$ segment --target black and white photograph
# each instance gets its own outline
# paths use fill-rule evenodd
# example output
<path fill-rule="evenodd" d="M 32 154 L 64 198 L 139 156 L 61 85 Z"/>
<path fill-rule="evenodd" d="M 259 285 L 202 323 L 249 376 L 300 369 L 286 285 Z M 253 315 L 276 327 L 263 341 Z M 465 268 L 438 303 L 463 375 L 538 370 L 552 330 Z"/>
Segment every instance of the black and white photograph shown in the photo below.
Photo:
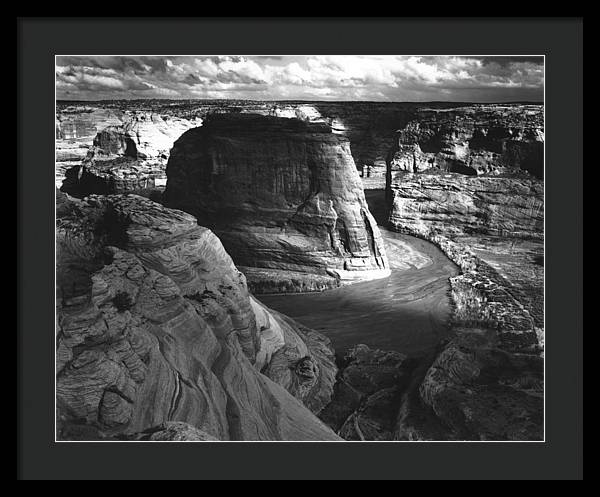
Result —
<path fill-rule="evenodd" d="M 348 442 L 539 442 L 545 439 L 544 239 L 545 113 L 544 54 L 505 55 L 62 55 L 55 56 L 55 248 L 56 318 L 55 439 L 59 442 L 225 441 Z"/>

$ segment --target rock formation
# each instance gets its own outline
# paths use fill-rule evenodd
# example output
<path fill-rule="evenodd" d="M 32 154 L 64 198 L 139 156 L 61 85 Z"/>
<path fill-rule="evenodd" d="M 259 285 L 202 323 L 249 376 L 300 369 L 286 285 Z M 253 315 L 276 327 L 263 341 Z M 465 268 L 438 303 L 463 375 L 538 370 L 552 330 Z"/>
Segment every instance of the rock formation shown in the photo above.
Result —
<path fill-rule="evenodd" d="M 543 177 L 543 155 L 544 145 L 543 110 L 538 106 L 482 106 L 472 106 L 446 110 L 420 110 L 416 119 L 410 122 L 397 133 L 397 146 L 392 149 L 388 157 L 391 172 L 404 171 L 415 173 L 431 169 L 474 175 L 511 173 L 515 171 L 526 171 L 538 177 Z"/>
<path fill-rule="evenodd" d="M 125 156 L 143 160 L 167 160 L 173 144 L 184 132 L 193 127 L 201 125 L 201 119 L 189 120 L 155 114 L 141 113 L 135 113 L 121 125 L 105 127 L 94 138 L 92 153 L 97 161 L 103 156 L 111 157 L 116 156 Z"/>
<path fill-rule="evenodd" d="M 351 152 L 357 166 L 375 166 L 374 174 L 366 182 L 368 187 L 383 188 L 385 184 L 378 164 L 385 162 L 396 132 L 406 128 L 406 132 L 395 150 L 397 167 L 413 172 L 413 164 L 422 169 L 434 164 L 445 169 L 455 170 L 462 164 L 466 170 L 478 174 L 483 171 L 499 173 L 505 166 L 523 168 L 537 175 L 542 170 L 543 106 L 514 104 L 462 105 L 441 102 L 433 104 L 374 102 L 281 102 L 228 100 L 224 101 L 163 101 L 101 102 L 84 106 L 58 102 L 57 109 L 57 179 L 59 187 L 65 170 L 84 158 L 96 134 L 109 126 L 120 126 L 130 121 L 134 115 L 160 116 L 164 119 L 198 121 L 213 113 L 250 113 L 300 119 L 309 122 L 329 123 L 333 132 L 347 137 L 351 144 Z"/>
<path fill-rule="evenodd" d="M 409 394 L 398 421 L 397 436 L 402 439 L 431 439 L 432 433 L 440 433 L 443 439 L 466 440 L 543 440 L 543 391 L 544 372 L 543 361 L 543 313 L 524 296 L 524 289 L 505 278 L 468 248 L 463 240 L 454 241 L 441 235 L 435 235 L 430 238 L 461 267 L 462 274 L 450 279 L 455 310 L 451 324 L 451 337 L 441 345 L 431 365 L 419 381 L 418 396 Z M 423 405 L 432 409 L 424 416 L 428 421 L 424 429 Z M 528 270 L 527 263 L 522 261 L 520 270 Z"/>
<path fill-rule="evenodd" d="M 388 222 L 392 229 L 433 241 L 461 270 L 461 274 L 450 279 L 454 307 L 450 336 L 435 353 L 421 361 L 402 400 L 395 432 L 397 439 L 484 440 L 541 440 L 543 436 L 543 273 L 538 259 L 543 258 L 544 216 L 543 153 L 543 116 L 539 106 L 495 106 L 447 110 L 421 111 L 421 119 L 412 121 L 398 133 L 398 140 L 388 156 L 386 194 L 389 210 Z"/>
<path fill-rule="evenodd" d="M 188 214 L 167 208 L 136 195 L 90 196 L 83 201 L 57 194 L 57 398 L 59 439 L 83 429 L 95 431 L 98 437 L 133 436 L 172 421 L 186 423 L 218 440 L 336 440 L 335 434 L 314 416 L 329 402 L 336 370 L 328 340 L 265 308 L 248 294 L 244 276 L 238 271 L 217 237 Z"/>
<path fill-rule="evenodd" d="M 412 234 L 428 237 L 430 232 L 451 236 L 485 234 L 507 237 L 534 238 L 542 239 L 543 235 L 544 213 L 544 187 L 542 182 L 533 178 L 520 178 L 485 176 L 476 177 L 460 174 L 428 174 L 392 172 L 388 193 L 388 198 L 391 208 L 388 221 L 394 228 L 403 230 Z"/>
<path fill-rule="evenodd" d="M 203 126 L 186 132 L 173 146 L 167 167 L 167 186 L 164 196 L 165 205 L 181 209 L 197 216 L 200 223 L 209 227 L 218 235 L 238 266 L 247 276 L 252 289 L 257 292 L 317 290 L 337 285 L 341 282 L 389 276 L 389 268 L 379 230 L 368 208 L 347 139 L 332 133 L 330 126 L 291 119 L 245 114 L 210 115 Z"/>
<path fill-rule="evenodd" d="M 543 358 L 535 354 L 513 353 L 506 350 L 498 340 L 498 335 L 491 329 L 466 328 L 455 330 L 455 336 L 441 351 L 425 375 L 419 390 L 422 401 L 431 408 L 446 429 L 447 436 L 452 439 L 463 440 L 486 440 L 497 441 L 542 440 L 544 423 L 543 376 Z"/>
<path fill-rule="evenodd" d="M 116 124 L 112 124 L 100 129 L 94 137 L 92 143 L 83 159 L 64 171 L 64 179 L 60 190 L 75 196 L 81 197 L 92 194 L 137 193 L 147 192 L 165 187 L 166 181 L 165 169 L 170 150 L 175 140 L 187 130 L 201 124 L 201 119 L 188 120 L 166 115 L 162 116 L 157 114 L 140 112 L 121 115 Z M 61 133 L 66 136 L 70 136 L 62 129 Z M 98 123 L 102 121 L 98 116 Z"/>
<path fill-rule="evenodd" d="M 413 364 L 405 355 L 392 351 L 374 350 L 365 345 L 360 344 L 348 351 L 343 360 L 336 384 L 333 400 L 322 412 L 320 417 L 345 440 L 393 440 L 395 427 L 403 392 L 407 386 Z"/>
<path fill-rule="evenodd" d="M 92 195 L 80 201 L 57 193 L 57 400 L 58 438 L 72 440 L 208 441 L 219 440 L 457 440 L 541 440 L 543 436 L 543 208 L 543 106 L 535 105 L 380 104 L 365 102 L 324 103 L 231 101 L 194 103 L 138 102 L 61 108 L 57 116 L 57 177 L 64 180 L 63 190 L 77 196 L 131 192 L 148 195 L 168 185 L 162 200 L 172 210 L 135 195 Z M 452 318 L 441 342 L 412 356 L 356 345 L 336 365 L 329 339 L 260 303 L 247 290 L 266 293 L 324 290 L 349 281 L 387 276 L 389 268 L 380 233 L 365 201 L 362 187 L 385 188 L 389 210 L 384 216 L 392 229 L 434 242 L 462 271 L 451 279 Z"/>
<path fill-rule="evenodd" d="M 55 151 L 56 186 L 60 188 L 68 170 L 73 167 L 79 165 L 87 155 L 95 137 L 100 130 L 110 126 L 121 125 L 125 117 L 125 113 L 118 109 L 106 108 L 102 106 L 92 106 L 70 105 L 64 106 L 58 103 L 55 127 L 56 132 Z"/>

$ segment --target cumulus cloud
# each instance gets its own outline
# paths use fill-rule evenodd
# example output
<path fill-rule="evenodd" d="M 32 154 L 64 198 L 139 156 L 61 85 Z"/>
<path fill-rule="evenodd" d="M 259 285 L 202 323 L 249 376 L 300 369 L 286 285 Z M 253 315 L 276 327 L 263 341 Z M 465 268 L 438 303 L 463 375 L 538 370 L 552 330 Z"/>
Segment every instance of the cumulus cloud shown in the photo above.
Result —
<path fill-rule="evenodd" d="M 61 57 L 56 59 L 56 86 L 58 99 L 155 98 L 222 98 L 278 100 L 282 99 L 416 101 L 439 100 L 484 101 L 539 100 L 543 99 L 544 70 L 542 57 L 363 56 L 278 56 L 248 57 L 244 56 L 126 57 Z"/>

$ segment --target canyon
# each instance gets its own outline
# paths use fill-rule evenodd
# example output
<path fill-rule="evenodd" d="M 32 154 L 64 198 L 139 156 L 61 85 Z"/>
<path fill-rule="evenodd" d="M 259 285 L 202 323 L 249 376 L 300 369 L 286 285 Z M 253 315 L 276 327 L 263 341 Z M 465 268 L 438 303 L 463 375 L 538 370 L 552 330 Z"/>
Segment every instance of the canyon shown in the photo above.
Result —
<path fill-rule="evenodd" d="M 203 126 L 185 133 L 174 145 L 167 166 L 167 186 L 163 199 L 165 205 L 192 213 L 200 222 L 213 230 L 245 274 L 254 293 L 268 293 L 319 290 L 338 286 L 348 281 L 388 277 L 390 272 L 379 229 L 369 210 L 351 153 L 348 140 L 333 133 L 328 126 L 295 119 L 247 114 L 216 114 L 207 118 Z"/>
<path fill-rule="evenodd" d="M 113 101 L 100 103 L 58 103 L 57 112 L 57 376 L 58 438 L 65 439 L 147 440 L 543 440 L 544 260 L 543 106 L 530 104 L 426 104 L 361 102 Z"/>

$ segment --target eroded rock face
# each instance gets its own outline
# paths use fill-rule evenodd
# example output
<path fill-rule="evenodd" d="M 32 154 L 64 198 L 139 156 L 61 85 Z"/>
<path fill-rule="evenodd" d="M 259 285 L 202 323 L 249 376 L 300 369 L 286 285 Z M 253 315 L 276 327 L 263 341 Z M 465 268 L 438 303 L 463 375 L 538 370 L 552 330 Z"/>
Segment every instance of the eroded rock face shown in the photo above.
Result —
<path fill-rule="evenodd" d="M 86 157 L 97 133 L 102 129 L 109 126 L 118 125 L 123 122 L 124 114 L 121 110 L 82 106 L 68 106 L 63 108 L 59 107 L 57 113 L 55 125 L 56 148 L 55 152 L 56 186 L 60 188 L 68 170 L 77 165 Z"/>
<path fill-rule="evenodd" d="M 94 139 L 92 151 L 97 159 L 102 156 L 127 156 L 143 160 L 158 159 L 167 160 L 173 143 L 188 129 L 201 125 L 202 119 L 195 119 L 189 120 L 171 116 L 148 113 L 136 113 L 122 124 L 117 126 L 110 126 L 101 130 Z"/>
<path fill-rule="evenodd" d="M 537 297 L 543 287 L 543 272 L 530 254 L 543 253 L 543 182 L 530 177 L 471 176 L 460 174 L 430 174 L 426 173 L 394 173 L 388 193 L 391 202 L 390 225 L 395 229 L 427 239 L 437 245 L 461 270 L 461 274 L 450 279 L 452 300 L 454 304 L 450 338 L 433 356 L 422 362 L 403 398 L 394 435 L 402 440 L 543 440 L 543 296 Z M 523 271 L 529 276 L 525 279 L 519 276 Z"/>
<path fill-rule="evenodd" d="M 411 121 L 397 133 L 397 143 L 388 156 L 388 161 L 391 171 L 403 171 L 415 173 L 431 169 L 472 175 L 491 174 L 501 174 L 517 171 L 526 171 L 539 178 L 543 177 L 543 152 L 544 146 L 543 109 L 539 106 L 475 106 L 443 110 L 420 111 L 417 119 Z"/>
<path fill-rule="evenodd" d="M 248 266 L 247 276 L 254 291 L 264 291 L 261 281 L 268 280 L 268 291 L 275 289 L 291 291 L 310 289 L 304 282 L 316 274 L 325 286 L 337 286 L 342 282 L 388 276 L 389 268 L 379 230 L 368 208 L 347 140 L 333 133 L 329 126 L 297 120 L 247 114 L 229 115 L 210 116 L 202 127 L 187 132 L 175 143 L 167 167 L 168 182 L 164 197 L 165 204 L 194 214 L 217 234 L 242 271 Z M 254 279 L 257 269 L 268 275 Z"/>
<path fill-rule="evenodd" d="M 334 355 L 325 339 L 309 338 L 309 332 L 263 307 L 248 294 L 244 277 L 236 268 L 216 236 L 187 213 L 172 210 L 135 195 L 91 196 L 81 201 L 59 194 L 57 200 L 57 392 L 59 436 L 69 436 L 73 426 L 87 426 L 102 436 L 133 435 L 171 421 L 184 422 L 218 440 L 331 440 L 337 437 L 312 414 L 302 401 L 316 412 L 330 399 L 332 385 L 328 378 L 335 375 Z M 283 349 L 290 350 L 289 360 L 273 364 L 273 358 Z M 312 363 L 310 379 L 302 360 Z M 279 381 L 288 367 L 287 382 Z"/>
<path fill-rule="evenodd" d="M 469 112 L 433 111 L 430 116 L 408 124 L 398 135 L 398 143 L 388 157 L 387 197 L 389 208 L 389 223 L 392 228 L 434 242 L 461 270 L 461 274 L 450 279 L 452 300 L 454 304 L 450 337 L 431 358 L 422 361 L 402 401 L 395 432 L 396 438 L 404 440 L 543 440 L 543 270 L 543 264 L 544 210 L 542 110 L 537 106 L 512 107 L 506 112 L 499 106 L 492 106 L 489 112 L 479 108 Z"/>
<path fill-rule="evenodd" d="M 511 353 L 506 351 L 492 330 L 468 328 L 456 330 L 456 336 L 442 350 L 426 374 L 420 387 L 422 401 L 432 408 L 436 415 L 449 430 L 452 438 L 462 440 L 543 440 L 543 359 L 537 355 Z"/>
<path fill-rule="evenodd" d="M 388 200 L 390 204 L 389 222 L 394 228 L 427 237 L 430 232 L 451 236 L 485 234 L 506 237 L 531 238 L 543 238 L 544 187 L 542 182 L 533 178 L 492 177 L 488 176 L 474 177 L 461 174 L 427 174 L 396 172 L 391 175 L 391 181 L 388 187 Z"/>
<path fill-rule="evenodd" d="M 166 181 L 165 169 L 170 150 L 175 140 L 188 129 L 200 125 L 202 121 L 199 117 L 189 120 L 167 115 L 141 112 L 113 116 L 117 123 L 101 128 L 94 137 L 92 143 L 83 159 L 65 170 L 61 190 L 74 196 L 83 197 L 90 194 L 136 193 L 164 188 Z M 89 123 L 89 129 L 96 128 L 103 122 L 97 115 L 98 123 Z M 93 115 L 88 118 L 93 120 Z"/>
<path fill-rule="evenodd" d="M 403 393 L 407 386 L 414 362 L 401 353 L 390 351 L 374 350 L 365 345 L 361 344 L 354 347 L 345 355 L 335 388 L 335 393 L 332 401 L 321 413 L 320 417 L 342 437 L 346 440 L 393 440 L 395 427 Z"/>
<path fill-rule="evenodd" d="M 451 279 L 455 312 L 454 321 L 460 324 L 494 327 L 507 350 L 534 349 L 543 342 L 543 299 L 532 298 L 532 292 L 538 294 L 543 285 L 543 272 L 534 262 L 528 260 L 530 253 L 543 252 L 544 198 L 543 182 L 529 177 L 478 177 L 452 174 L 402 173 L 393 174 L 388 190 L 390 205 L 389 223 L 394 229 L 429 240 L 442 249 L 447 256 L 461 268 L 462 274 Z M 511 259 L 518 260 L 512 254 L 525 241 L 532 247 L 522 253 L 520 265 L 529 276 L 529 282 L 518 277 L 519 268 L 509 267 Z M 484 244 L 485 250 L 473 250 L 477 243 Z"/>
<path fill-rule="evenodd" d="M 508 280 L 470 249 L 464 238 L 453 240 L 442 235 L 429 233 L 428 238 L 439 246 L 462 270 L 461 274 L 450 279 L 452 299 L 454 303 L 450 337 L 431 358 L 424 358 L 413 375 L 413 379 L 402 400 L 394 437 L 402 440 L 543 440 L 543 390 L 544 373 L 543 360 L 543 314 L 534 301 L 527 297 L 527 290 Z M 521 262 L 523 270 L 527 269 L 526 263 Z"/>
<path fill-rule="evenodd" d="M 143 161 L 124 156 L 109 159 L 97 160 L 87 158 L 80 164 L 67 169 L 61 187 L 61 191 L 80 198 L 93 194 L 133 193 L 148 196 L 156 192 L 158 198 L 166 183 L 165 172 L 165 165 L 158 162 Z"/>

